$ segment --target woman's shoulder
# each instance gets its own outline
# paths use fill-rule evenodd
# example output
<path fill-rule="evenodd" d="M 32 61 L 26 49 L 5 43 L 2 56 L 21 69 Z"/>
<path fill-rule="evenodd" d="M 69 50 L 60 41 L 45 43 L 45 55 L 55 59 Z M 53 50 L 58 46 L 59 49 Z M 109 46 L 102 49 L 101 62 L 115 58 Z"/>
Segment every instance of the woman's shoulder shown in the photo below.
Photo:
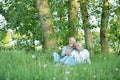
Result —
<path fill-rule="evenodd" d="M 82 52 L 87 53 L 88 53 L 90 52 L 86 49 L 82 49 Z"/>
<path fill-rule="evenodd" d="M 83 52 L 85 55 L 89 55 L 89 51 L 87 49 L 83 49 Z"/>

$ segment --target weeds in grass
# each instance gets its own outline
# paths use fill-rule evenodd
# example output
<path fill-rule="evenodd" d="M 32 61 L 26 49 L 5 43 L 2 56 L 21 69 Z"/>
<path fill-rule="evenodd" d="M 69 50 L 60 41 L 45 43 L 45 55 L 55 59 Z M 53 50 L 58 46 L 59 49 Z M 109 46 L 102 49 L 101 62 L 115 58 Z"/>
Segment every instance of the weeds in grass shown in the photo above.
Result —
<path fill-rule="evenodd" d="M 118 56 L 114 54 L 97 54 L 91 57 L 92 64 L 84 64 L 72 66 L 63 65 L 63 64 L 56 65 L 53 61 L 53 59 L 50 53 L 34 52 L 29 52 L 29 53 L 23 50 L 13 50 L 9 51 L 5 50 L 1 50 L 0 53 L 0 80 L 120 80 L 120 75 L 119 77 L 120 71 L 120 56 Z"/>

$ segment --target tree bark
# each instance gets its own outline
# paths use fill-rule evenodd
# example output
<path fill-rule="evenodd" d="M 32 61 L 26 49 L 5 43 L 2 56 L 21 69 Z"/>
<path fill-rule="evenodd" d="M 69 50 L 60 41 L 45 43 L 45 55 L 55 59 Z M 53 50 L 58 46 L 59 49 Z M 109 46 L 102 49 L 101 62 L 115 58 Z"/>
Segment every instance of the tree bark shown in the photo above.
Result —
<path fill-rule="evenodd" d="M 49 49 L 57 47 L 56 46 L 56 39 L 54 35 L 54 31 L 53 24 L 52 20 L 49 6 L 47 0 L 36 0 L 36 6 L 38 10 L 40 21 L 42 30 L 43 40 L 43 48 L 45 49 Z"/>
<path fill-rule="evenodd" d="M 78 15 L 79 5 L 78 0 L 69 0 L 69 13 L 68 17 L 69 23 L 70 24 L 69 27 L 70 31 L 69 29 L 70 34 L 69 32 L 69 37 L 73 36 L 73 37 L 77 38 L 78 34 L 78 23 L 79 25 L 78 19 Z"/>
<path fill-rule="evenodd" d="M 79 0 L 80 2 L 80 6 L 82 17 L 84 30 L 85 35 L 85 39 L 86 47 L 90 52 L 92 54 L 94 54 L 93 45 L 92 34 L 91 30 L 88 16 L 89 16 L 86 6 L 87 0 Z"/>
<path fill-rule="evenodd" d="M 109 53 L 108 40 L 108 26 L 109 12 L 109 4 L 108 0 L 103 0 L 103 7 L 102 11 L 101 24 L 100 34 L 101 48 L 101 52 L 105 53 Z"/>

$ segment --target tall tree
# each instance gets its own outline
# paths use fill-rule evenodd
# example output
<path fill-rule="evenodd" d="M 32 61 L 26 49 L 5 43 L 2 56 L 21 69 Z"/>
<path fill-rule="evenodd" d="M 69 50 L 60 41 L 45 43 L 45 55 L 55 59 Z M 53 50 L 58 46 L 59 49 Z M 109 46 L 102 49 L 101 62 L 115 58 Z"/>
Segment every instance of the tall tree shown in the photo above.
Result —
<path fill-rule="evenodd" d="M 88 1 L 86 0 L 79 0 L 80 2 L 80 6 L 82 17 L 83 22 L 83 26 L 85 34 L 85 39 L 86 47 L 90 52 L 91 54 L 94 53 L 93 46 L 92 34 L 91 31 L 89 19 L 89 15 L 87 10 L 87 6 L 86 6 Z"/>
<path fill-rule="evenodd" d="M 109 0 L 103 0 L 103 6 L 101 20 L 101 24 L 100 35 L 101 47 L 101 51 L 104 53 L 108 53 L 109 52 L 108 41 L 108 26 L 109 12 Z"/>
<path fill-rule="evenodd" d="M 56 40 L 53 34 L 54 34 L 53 24 L 52 20 L 49 6 L 47 0 L 36 0 L 36 6 L 38 10 L 39 16 L 41 23 L 42 32 L 43 38 L 43 45 L 44 49 L 50 49 L 55 47 L 56 45 Z"/>
<path fill-rule="evenodd" d="M 69 36 L 74 36 L 76 39 L 78 35 L 78 25 L 79 23 L 78 18 L 79 4 L 79 0 L 69 0 L 69 12 L 68 17 L 70 26 L 69 24 L 69 28 L 70 29 L 69 33 L 70 31 Z"/>

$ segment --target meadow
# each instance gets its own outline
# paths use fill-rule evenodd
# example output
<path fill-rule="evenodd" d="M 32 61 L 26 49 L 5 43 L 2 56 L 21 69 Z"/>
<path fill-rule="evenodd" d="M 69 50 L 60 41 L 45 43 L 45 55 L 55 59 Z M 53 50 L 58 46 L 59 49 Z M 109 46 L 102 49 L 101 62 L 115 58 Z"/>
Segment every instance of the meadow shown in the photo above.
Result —
<path fill-rule="evenodd" d="M 115 54 L 109 53 L 111 54 L 97 54 L 93 56 L 91 56 L 91 60 L 92 64 L 84 64 L 72 66 L 70 66 L 62 64 L 56 64 L 53 62 L 53 58 L 51 53 L 45 53 L 38 51 L 34 52 L 30 52 L 23 50 L 0 50 L 0 80 L 120 80 L 120 56 L 119 56 Z"/>

